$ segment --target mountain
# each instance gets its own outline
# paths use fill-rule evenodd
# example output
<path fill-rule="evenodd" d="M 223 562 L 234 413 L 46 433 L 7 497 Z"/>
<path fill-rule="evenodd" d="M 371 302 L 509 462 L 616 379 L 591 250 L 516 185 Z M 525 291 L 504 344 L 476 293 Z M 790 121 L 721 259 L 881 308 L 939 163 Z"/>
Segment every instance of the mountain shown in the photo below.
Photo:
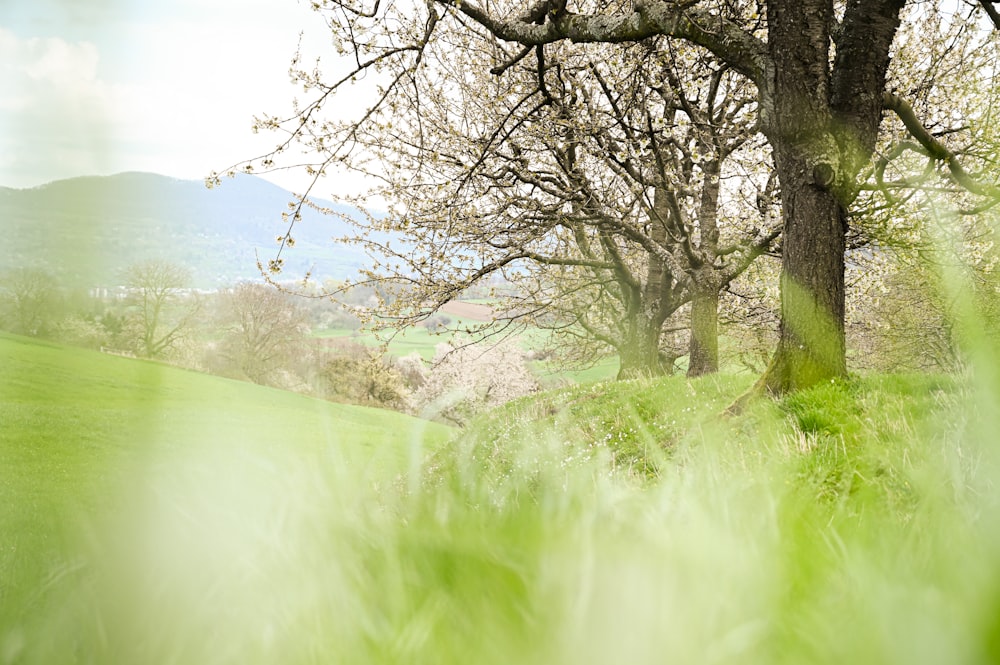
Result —
<path fill-rule="evenodd" d="M 162 258 L 190 268 L 196 287 L 209 288 L 258 277 L 257 256 L 266 264 L 277 252 L 276 237 L 287 231 L 281 217 L 294 197 L 291 193 L 258 177 L 243 175 L 223 181 L 223 186 L 208 190 L 201 181 L 182 180 L 149 173 L 128 172 L 110 176 L 89 176 L 57 181 L 29 189 L 0 188 L 0 223 L 5 251 L 0 254 L 0 271 L 26 266 L 42 266 L 82 286 L 119 285 L 123 270 L 132 263 L 149 258 Z M 295 248 L 284 250 L 285 278 L 300 278 L 310 269 L 317 279 L 344 279 L 369 262 L 360 248 L 334 243 L 333 238 L 346 235 L 352 230 L 345 220 L 308 209 L 294 230 Z M 359 220 L 358 211 L 326 201 L 316 202 Z"/>

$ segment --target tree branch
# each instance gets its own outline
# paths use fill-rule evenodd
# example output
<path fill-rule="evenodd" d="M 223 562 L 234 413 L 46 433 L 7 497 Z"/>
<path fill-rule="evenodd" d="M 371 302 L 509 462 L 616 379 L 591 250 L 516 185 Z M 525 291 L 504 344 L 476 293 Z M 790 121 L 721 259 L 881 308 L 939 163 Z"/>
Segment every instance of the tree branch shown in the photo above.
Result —
<path fill-rule="evenodd" d="M 664 0 L 637 0 L 633 12 L 617 15 L 557 13 L 541 24 L 535 23 L 539 8 L 549 9 L 550 2 L 539 3 L 527 14 L 508 20 L 496 18 L 475 2 L 464 1 L 457 4 L 457 10 L 477 22 L 499 39 L 531 46 L 567 40 L 577 43 L 617 43 L 639 41 L 657 34 L 684 39 L 707 49 L 734 69 L 757 83 L 762 83 L 770 62 L 764 43 L 732 22 L 699 7 L 682 8 L 675 3 Z M 451 8 L 455 7 L 453 0 L 434 0 Z M 706 29 L 704 25 L 712 25 L 712 30 Z"/>
<path fill-rule="evenodd" d="M 1000 13 L 998 13 L 989 0 L 979 0 L 980 4 L 986 12 L 997 30 L 1000 30 Z"/>
<path fill-rule="evenodd" d="M 1000 198 L 1000 188 L 992 184 L 981 182 L 966 171 L 959 161 L 958 156 L 928 131 L 920 122 L 910 104 L 896 94 L 884 93 L 883 98 L 883 104 L 885 108 L 894 112 L 903 123 L 909 133 L 922 147 L 928 156 L 937 161 L 945 162 L 954 180 L 965 189 L 972 193 L 993 198 Z"/>

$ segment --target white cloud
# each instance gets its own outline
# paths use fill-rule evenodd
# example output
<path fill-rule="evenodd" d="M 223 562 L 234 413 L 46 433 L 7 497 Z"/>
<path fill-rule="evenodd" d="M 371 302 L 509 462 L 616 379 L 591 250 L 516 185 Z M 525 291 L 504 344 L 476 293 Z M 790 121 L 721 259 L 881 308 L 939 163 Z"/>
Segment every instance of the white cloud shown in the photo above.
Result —
<path fill-rule="evenodd" d="M 25 39 L 8 30 L 0 30 L 0 186 L 31 186 L 60 177 L 127 170 L 149 170 L 185 178 L 197 178 L 274 147 L 276 136 L 254 136 L 250 130 L 253 115 L 265 111 L 278 113 L 288 110 L 294 93 L 286 73 L 302 28 L 323 31 L 322 21 L 301 5 L 260 0 L 208 4 L 183 1 L 156 3 L 156 15 L 134 16 L 116 22 L 113 31 L 98 32 L 98 43 L 68 40 L 58 36 Z"/>
<path fill-rule="evenodd" d="M 57 38 L 19 40 L 13 33 L 0 28 L 0 88 L 3 92 L 0 98 L 0 151 L 5 156 L 0 184 L 14 185 L 33 184 L 32 180 L 49 168 L 66 175 L 102 169 L 107 165 L 113 130 L 108 120 L 110 93 L 108 86 L 96 76 L 99 57 L 96 47 L 87 42 L 73 43 Z"/>
<path fill-rule="evenodd" d="M 71 44 L 59 39 L 31 39 L 21 44 L 28 55 L 28 62 L 24 69 L 25 74 L 31 79 L 60 87 L 66 90 L 78 90 L 82 87 L 95 82 L 99 56 L 96 47 L 88 42 Z"/>

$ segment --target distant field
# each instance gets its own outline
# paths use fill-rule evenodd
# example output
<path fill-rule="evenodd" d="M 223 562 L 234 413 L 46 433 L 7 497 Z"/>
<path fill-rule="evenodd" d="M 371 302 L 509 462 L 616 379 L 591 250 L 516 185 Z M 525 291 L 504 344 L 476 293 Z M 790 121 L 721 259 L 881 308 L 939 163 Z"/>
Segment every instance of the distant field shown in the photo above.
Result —
<path fill-rule="evenodd" d="M 616 355 L 608 355 L 595 361 L 591 367 L 580 369 L 566 369 L 552 361 L 530 362 L 529 367 L 543 387 L 564 383 L 590 383 L 616 379 L 619 367 L 619 361 Z M 451 338 L 451 333 L 435 333 L 419 326 L 404 330 L 391 338 L 388 347 L 389 355 L 400 357 L 416 352 L 427 361 L 433 359 L 437 345 L 448 342 Z M 371 333 L 342 329 L 326 329 L 314 332 L 316 337 L 331 339 L 346 339 L 374 348 L 380 342 Z M 732 339 L 721 334 L 720 339 L 721 354 L 720 371 L 729 374 L 749 374 L 747 367 L 737 361 L 735 352 L 731 347 L 734 343 Z M 532 327 L 519 335 L 522 348 L 538 350 L 546 347 L 551 331 Z M 461 314 L 489 311 L 488 307 L 479 303 L 463 301 L 448 303 L 446 313 L 457 317 Z M 687 370 L 687 357 L 683 356 L 675 363 L 675 373 L 684 374 Z M 474 324 L 479 320 L 469 316 L 453 319 L 452 325 Z"/>
<path fill-rule="evenodd" d="M 437 345 L 449 342 L 453 333 L 432 331 L 422 326 L 413 326 L 393 335 L 385 334 L 383 338 L 389 341 L 388 351 L 392 356 L 401 357 L 416 352 L 426 360 L 432 360 Z M 454 302 L 447 303 L 440 312 L 450 318 L 449 326 L 474 326 L 491 318 L 491 309 L 483 304 L 462 301 Z M 343 329 L 325 329 L 316 331 L 315 336 L 320 338 L 339 339 L 349 339 L 358 343 L 373 347 L 380 344 L 380 339 L 368 332 Z"/>
<path fill-rule="evenodd" d="M 540 382 L 544 385 L 568 381 L 581 384 L 613 380 L 618 373 L 619 363 L 617 357 L 610 356 L 597 361 L 592 367 L 578 370 L 566 370 L 560 369 L 547 362 L 537 362 L 532 364 L 532 369 Z"/>
<path fill-rule="evenodd" d="M 480 303 L 468 301 L 450 301 L 443 306 L 440 310 L 442 313 L 473 321 L 488 321 L 492 319 L 493 315 L 492 309 L 487 305 Z"/>
<path fill-rule="evenodd" d="M 528 365 L 543 385 L 557 384 L 561 382 L 584 383 L 614 379 L 617 373 L 619 364 L 617 357 L 609 356 L 597 361 L 593 367 L 580 370 L 565 370 L 550 362 L 533 362 Z M 429 362 L 434 356 L 437 345 L 448 342 L 451 338 L 451 333 L 435 334 L 421 327 L 408 329 L 392 337 L 388 346 L 389 354 L 396 357 L 402 357 L 415 352 Z M 380 342 L 370 333 L 353 331 L 345 329 L 328 329 L 316 332 L 318 338 L 348 340 L 371 347 L 377 346 Z M 524 348 L 539 348 L 545 332 L 539 330 L 537 334 L 522 337 Z"/>
<path fill-rule="evenodd" d="M 437 345 L 446 342 L 451 338 L 451 334 L 435 334 L 422 327 L 413 327 L 395 335 L 389 340 L 388 351 L 391 356 L 400 357 L 416 352 L 426 360 L 432 360 Z M 370 332 L 359 332 L 346 329 L 324 329 L 316 332 L 315 337 L 327 339 L 339 339 L 348 340 L 371 347 L 377 347 L 381 342 Z"/>
<path fill-rule="evenodd" d="M 404 469 L 423 448 L 437 446 L 451 435 L 448 428 L 392 412 L 333 404 L 281 391 L 186 371 L 154 363 L 106 355 L 0 334 L 0 569 L 0 663 L 13 662 L 5 654 L 5 639 L 24 632 L 35 617 L 50 616 L 51 604 L 62 604 L 77 585 L 83 584 L 93 563 L 91 546 L 102 550 L 108 543 L 95 541 L 108 519 L 148 524 L 153 514 L 167 521 L 186 515 L 222 521 L 259 503 L 253 510 L 268 515 L 292 494 L 308 489 L 313 473 L 350 474 L 356 479 L 390 477 Z M 133 526 L 117 534 L 140 542 L 148 535 Z"/>
<path fill-rule="evenodd" d="M 543 385 L 553 385 L 561 382 L 584 383 L 613 379 L 619 370 L 617 357 L 610 356 L 597 361 L 593 367 L 581 370 L 564 370 L 549 362 L 530 363 L 530 367 Z M 392 336 L 388 345 L 388 351 L 392 356 L 401 357 L 415 352 L 428 361 L 433 359 L 437 345 L 449 342 L 452 333 L 434 333 L 423 327 L 412 327 Z M 473 301 L 451 301 L 442 308 L 441 312 L 452 317 L 452 325 L 462 325 L 465 321 L 470 325 L 490 320 L 493 311 L 487 305 Z M 371 347 L 376 346 L 381 342 L 371 333 L 340 329 L 317 330 L 315 334 L 318 338 L 350 340 Z M 549 334 L 547 330 L 533 329 L 520 336 L 524 349 L 543 349 Z"/>

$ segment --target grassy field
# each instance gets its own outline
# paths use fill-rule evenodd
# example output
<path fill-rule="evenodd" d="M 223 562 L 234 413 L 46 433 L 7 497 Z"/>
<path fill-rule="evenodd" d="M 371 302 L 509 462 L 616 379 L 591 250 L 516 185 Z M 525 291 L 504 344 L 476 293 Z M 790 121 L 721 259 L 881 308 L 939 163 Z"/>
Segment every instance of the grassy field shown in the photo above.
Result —
<path fill-rule="evenodd" d="M 0 460 L 1 466 L 0 663 L 630 663 L 901 663 L 990 663 L 1000 661 L 1000 520 L 996 436 L 1000 423 L 995 377 L 876 376 L 829 384 L 777 401 L 761 400 L 737 418 L 720 415 L 752 377 L 671 378 L 565 388 L 510 404 L 449 439 L 450 431 L 392 414 L 352 409 L 155 365 L 0 337 Z"/>
<path fill-rule="evenodd" d="M 608 356 L 597 361 L 593 367 L 580 370 L 565 370 L 550 362 L 530 362 L 531 369 L 543 386 L 566 382 L 579 383 L 587 383 L 614 379 L 618 370 L 618 360 L 616 356 Z M 452 337 L 451 333 L 434 333 L 422 327 L 412 327 L 393 336 L 388 345 L 388 353 L 396 357 L 402 357 L 415 352 L 427 361 L 433 360 L 437 345 L 449 342 Z M 324 329 L 315 332 L 317 338 L 350 340 L 371 347 L 379 346 L 380 342 L 371 332 L 358 332 L 346 329 Z M 522 346 L 527 349 L 544 347 L 549 335 L 548 331 L 534 330 L 529 334 L 522 336 Z M 463 326 L 463 321 L 459 319 L 454 324 Z"/>
<path fill-rule="evenodd" d="M 618 357 L 608 356 L 595 363 L 592 367 L 579 370 L 567 370 L 559 368 L 557 364 L 547 361 L 531 363 L 530 367 L 542 386 L 561 384 L 565 382 L 583 384 L 612 380 L 616 377 L 619 367 Z"/>
<path fill-rule="evenodd" d="M 451 339 L 451 334 L 435 334 L 422 327 L 413 327 L 394 335 L 388 343 L 388 354 L 397 357 L 402 357 L 416 352 L 429 361 L 433 358 L 437 344 L 447 343 Z M 375 335 L 369 332 L 360 332 L 344 329 L 327 329 L 316 332 L 316 337 L 330 339 L 343 339 L 348 340 L 371 347 L 379 346 L 381 342 Z"/>
<path fill-rule="evenodd" d="M 0 334 L 0 653 L 0 663 L 19 662 L 17 655 L 28 648 L 31 662 L 46 662 L 38 652 L 41 626 L 47 634 L 54 610 L 93 580 L 98 561 L 107 559 L 108 534 L 127 535 L 141 549 L 167 534 L 148 532 L 150 524 L 176 530 L 163 553 L 198 545 L 197 539 L 215 538 L 233 529 L 258 528 L 257 520 L 276 519 L 287 494 L 322 470 L 324 483 L 348 472 L 354 481 L 369 477 L 379 482 L 405 471 L 412 455 L 418 460 L 424 445 L 436 446 L 449 436 L 449 429 L 395 413 L 327 403 L 280 391 L 190 372 L 162 365 L 62 347 Z"/>

